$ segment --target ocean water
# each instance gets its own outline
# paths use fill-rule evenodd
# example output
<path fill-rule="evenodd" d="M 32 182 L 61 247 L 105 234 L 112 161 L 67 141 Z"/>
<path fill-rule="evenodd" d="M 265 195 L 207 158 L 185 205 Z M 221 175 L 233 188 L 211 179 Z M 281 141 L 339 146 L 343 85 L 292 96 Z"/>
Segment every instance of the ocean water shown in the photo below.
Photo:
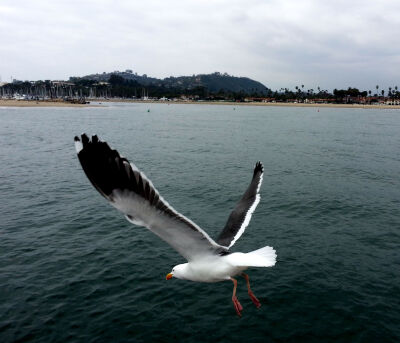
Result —
<path fill-rule="evenodd" d="M 269 107 L 148 104 L 110 104 L 100 108 L 0 108 L 0 342 L 341 342 L 400 342 L 400 110 Z M 138 166 L 152 181 L 168 202 L 215 238 L 223 227 L 231 210 L 249 183 L 255 161 L 262 160 L 265 170 L 260 202 L 247 229 L 232 250 L 247 252 L 269 244 L 277 250 L 278 262 L 274 268 L 248 269 L 254 293 L 263 303 L 258 310 L 248 297 L 244 280 L 239 278 L 238 297 L 244 307 L 242 319 L 236 316 L 231 300 L 232 282 L 204 284 L 174 279 L 166 281 L 165 276 L 174 265 L 184 262 L 183 258 L 146 229 L 131 225 L 94 190 L 81 169 L 74 150 L 73 137 L 83 132 L 96 133 Z"/>

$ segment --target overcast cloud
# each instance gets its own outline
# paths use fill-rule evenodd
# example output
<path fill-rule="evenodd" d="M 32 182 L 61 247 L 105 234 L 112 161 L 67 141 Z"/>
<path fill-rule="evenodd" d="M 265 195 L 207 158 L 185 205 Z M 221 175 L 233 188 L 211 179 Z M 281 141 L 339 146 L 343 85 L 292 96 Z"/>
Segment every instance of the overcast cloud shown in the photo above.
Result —
<path fill-rule="evenodd" d="M 79 76 L 98 72 L 131 69 L 135 72 L 161 78 L 169 76 L 188 75 L 218 71 L 240 76 L 246 76 L 264 83 L 268 87 L 276 89 L 304 84 L 306 88 L 318 88 L 329 89 L 353 86 L 368 90 L 378 84 L 381 89 L 400 84 L 400 0 L 359 1 L 335 0 L 330 1 L 312 0 L 215 0 L 211 1 L 199 0 L 174 1 L 150 0 L 145 1 L 113 0 L 66 0 L 38 0 L 32 1 L 0 0 L 0 74 L 3 81 L 9 81 L 11 77 L 24 80 L 51 79 L 66 79 L 70 76 Z"/>

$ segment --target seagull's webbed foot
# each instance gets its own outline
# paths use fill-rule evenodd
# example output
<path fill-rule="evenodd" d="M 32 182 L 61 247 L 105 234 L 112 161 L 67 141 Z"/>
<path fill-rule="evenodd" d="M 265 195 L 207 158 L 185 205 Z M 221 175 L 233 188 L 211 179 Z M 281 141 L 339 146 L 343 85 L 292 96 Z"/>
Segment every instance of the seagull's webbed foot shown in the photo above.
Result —
<path fill-rule="evenodd" d="M 261 307 L 261 303 L 260 302 L 251 290 L 250 286 L 249 277 L 247 274 L 243 273 L 242 274 L 242 275 L 245 279 L 247 284 L 248 292 L 249 295 L 252 301 L 257 308 L 259 308 Z"/>
<path fill-rule="evenodd" d="M 241 305 L 236 296 L 237 282 L 237 280 L 233 278 L 230 278 L 234 284 L 233 292 L 232 297 L 232 301 L 234 305 L 236 312 L 238 316 L 241 316 L 241 312 L 243 309 L 242 305 Z"/>
<path fill-rule="evenodd" d="M 249 290 L 248 293 L 252 301 L 257 308 L 260 308 L 261 307 L 261 303 L 260 302 L 257 298 L 252 292 L 253 291 Z"/>
<path fill-rule="evenodd" d="M 243 309 L 242 305 L 241 305 L 236 296 L 232 296 L 232 301 L 234 305 L 236 312 L 238 316 L 241 316 L 241 312 Z"/>

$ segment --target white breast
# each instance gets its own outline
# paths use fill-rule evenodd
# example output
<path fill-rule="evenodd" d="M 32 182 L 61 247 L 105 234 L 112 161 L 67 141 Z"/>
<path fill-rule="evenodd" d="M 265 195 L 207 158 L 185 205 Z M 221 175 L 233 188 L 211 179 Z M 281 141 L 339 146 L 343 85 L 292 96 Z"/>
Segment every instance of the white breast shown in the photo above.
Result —
<path fill-rule="evenodd" d="M 248 267 L 238 267 L 232 264 L 227 257 L 230 255 L 225 256 L 217 256 L 214 258 L 209 258 L 188 263 L 185 272 L 185 279 L 198 282 L 217 282 L 221 281 L 228 280 L 232 277 L 239 274 Z"/>

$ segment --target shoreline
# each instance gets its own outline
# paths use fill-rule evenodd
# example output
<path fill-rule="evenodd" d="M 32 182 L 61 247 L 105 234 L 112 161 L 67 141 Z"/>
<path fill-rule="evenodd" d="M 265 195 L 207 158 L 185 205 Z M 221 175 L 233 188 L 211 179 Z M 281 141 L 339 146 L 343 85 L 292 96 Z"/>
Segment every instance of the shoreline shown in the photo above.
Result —
<path fill-rule="evenodd" d="M 322 107 L 337 108 L 355 108 L 378 109 L 400 109 L 400 105 L 369 105 L 353 104 L 355 105 L 349 104 L 315 104 L 293 103 L 259 103 L 255 102 L 249 103 L 245 103 L 231 102 L 233 103 L 225 102 L 221 102 L 217 103 L 213 102 L 178 102 L 181 104 L 200 104 L 215 105 L 252 106 L 280 107 L 319 107 L 324 108 Z"/>
<path fill-rule="evenodd" d="M 39 101 L 33 100 L 16 100 L 0 99 L 0 107 L 96 107 L 99 105 L 89 104 L 76 104 L 62 101 L 40 100 Z"/>
<path fill-rule="evenodd" d="M 97 99 L 89 100 L 90 104 L 76 104 L 60 101 L 36 101 L 0 99 L 0 107 L 81 107 L 104 107 L 103 103 L 110 103 L 114 102 L 127 103 L 134 103 L 141 104 L 139 103 L 156 104 L 177 104 L 200 105 L 246 106 L 287 107 L 305 107 L 328 108 L 351 108 L 374 109 L 400 109 L 400 105 L 373 105 L 351 104 L 336 104 L 294 103 L 279 103 L 247 102 L 236 102 L 214 101 L 165 101 L 143 100 L 121 99 Z"/>
<path fill-rule="evenodd" d="M 103 103 L 112 102 L 129 103 L 168 104 L 179 104 L 202 105 L 210 105 L 249 106 L 290 107 L 311 107 L 322 108 L 326 107 L 331 108 L 353 108 L 376 109 L 400 109 L 400 105 L 374 105 L 352 104 L 327 104 L 305 103 L 275 103 L 267 102 L 269 103 L 257 102 L 237 102 L 215 101 L 165 101 L 143 100 L 121 99 L 108 99 L 106 100 L 96 100 Z"/>

